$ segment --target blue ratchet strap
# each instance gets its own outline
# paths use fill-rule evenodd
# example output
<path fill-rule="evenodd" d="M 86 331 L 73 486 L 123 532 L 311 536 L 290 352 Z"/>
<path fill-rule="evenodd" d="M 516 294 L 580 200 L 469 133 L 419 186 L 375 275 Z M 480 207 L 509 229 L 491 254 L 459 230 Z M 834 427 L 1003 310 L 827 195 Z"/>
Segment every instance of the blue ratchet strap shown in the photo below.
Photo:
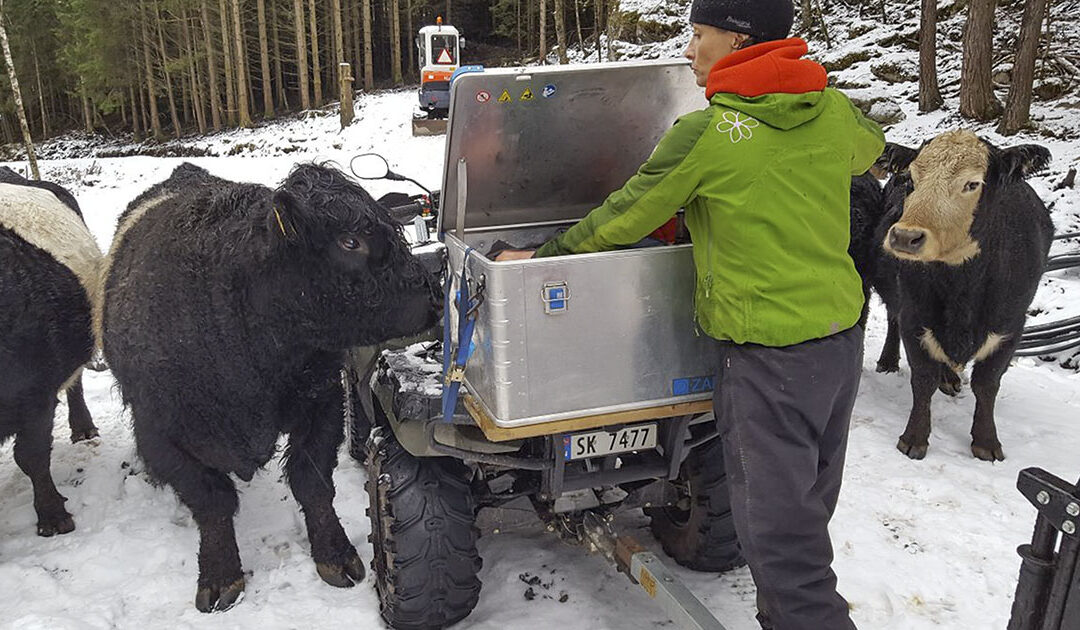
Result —
<path fill-rule="evenodd" d="M 473 333 L 475 328 L 476 310 L 480 302 L 479 298 L 474 304 L 470 298 L 466 269 L 468 259 L 473 249 L 468 247 L 463 257 L 460 283 L 456 303 L 458 314 L 457 346 L 452 347 L 450 318 L 444 316 L 444 385 L 442 395 L 442 413 L 444 422 L 450 423 L 457 405 L 461 384 L 464 378 L 464 369 L 470 353 Z M 448 278 L 446 293 L 446 303 L 450 305 L 451 283 Z"/>

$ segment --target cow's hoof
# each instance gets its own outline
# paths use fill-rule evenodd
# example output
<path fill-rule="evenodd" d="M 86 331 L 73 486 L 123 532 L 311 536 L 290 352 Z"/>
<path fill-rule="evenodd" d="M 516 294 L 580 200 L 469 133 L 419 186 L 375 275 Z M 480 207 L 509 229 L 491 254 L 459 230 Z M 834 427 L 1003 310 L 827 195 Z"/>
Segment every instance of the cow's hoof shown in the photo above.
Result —
<path fill-rule="evenodd" d="M 50 517 L 39 519 L 37 526 L 37 535 L 44 537 L 50 537 L 59 534 L 65 534 L 74 531 L 75 525 L 72 516 L 65 512 L 60 517 Z"/>
<path fill-rule="evenodd" d="M 365 571 L 362 559 L 354 553 L 341 565 L 326 563 L 316 563 L 318 573 L 322 580 L 328 584 L 341 588 L 348 588 L 363 580 L 365 576 Z"/>
<path fill-rule="evenodd" d="M 949 396 L 954 397 L 960 394 L 963 388 L 963 384 L 959 375 L 949 369 L 948 373 L 944 374 L 938 388 L 941 392 Z"/>
<path fill-rule="evenodd" d="M 884 362 L 878 361 L 876 368 L 877 373 L 894 373 L 899 371 L 898 363 Z"/>
<path fill-rule="evenodd" d="M 99 432 L 96 427 L 88 430 L 80 431 L 73 431 L 71 434 L 71 439 L 72 443 L 77 443 L 99 437 Z"/>
<path fill-rule="evenodd" d="M 198 610 L 205 613 L 223 611 L 227 610 L 239 602 L 242 598 L 245 586 L 245 580 L 241 578 L 222 588 L 216 586 L 206 587 L 200 587 L 197 592 L 195 603 Z"/>
<path fill-rule="evenodd" d="M 974 457 L 981 460 L 992 462 L 1005 460 L 1005 458 L 1002 447 L 999 445 L 992 448 L 988 448 L 972 444 L 971 450 Z"/>
<path fill-rule="evenodd" d="M 928 448 L 928 444 L 918 445 L 911 445 L 902 437 L 898 442 L 897 449 L 912 459 L 917 460 L 921 460 L 925 458 Z"/>

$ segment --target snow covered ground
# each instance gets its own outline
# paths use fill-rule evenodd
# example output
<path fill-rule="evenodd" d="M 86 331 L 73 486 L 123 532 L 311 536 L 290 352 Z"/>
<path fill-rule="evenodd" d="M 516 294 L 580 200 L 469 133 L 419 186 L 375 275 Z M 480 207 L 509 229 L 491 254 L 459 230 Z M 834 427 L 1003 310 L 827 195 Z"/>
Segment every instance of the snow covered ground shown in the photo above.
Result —
<path fill-rule="evenodd" d="M 884 335 L 884 317 L 878 305 L 870 321 L 862 389 L 854 412 L 845 485 L 832 529 L 841 591 L 851 601 L 853 618 L 860 627 L 902 630 L 1005 627 L 1020 562 L 1013 549 L 1029 539 L 1035 512 L 1013 487 L 1019 470 L 1038 465 L 1072 481 L 1080 472 L 1080 375 L 1065 360 L 1018 359 L 1004 379 L 997 407 L 999 432 L 1008 460 L 993 465 L 970 458 L 968 434 L 975 402 L 969 388 L 955 400 L 938 395 L 933 403 L 934 427 L 928 459 L 915 463 L 894 450 L 911 405 L 906 368 L 898 375 L 879 375 L 873 369 Z M 250 483 L 242 483 L 236 534 L 249 584 L 244 601 L 228 613 L 207 616 L 194 610 L 197 530 L 188 512 L 169 491 L 150 486 L 135 456 L 129 418 L 121 406 L 110 374 L 86 373 L 86 398 L 102 436 L 91 443 L 70 444 L 63 402 L 57 412 L 52 471 L 78 527 L 71 535 L 37 538 L 30 483 L 13 462 L 11 441 L 0 447 L 0 589 L 6 601 L 0 628 L 237 628 L 382 627 L 371 577 L 360 587 L 343 591 L 326 585 L 315 574 L 300 513 L 274 461 Z M 478 607 L 460 628 L 670 628 L 671 622 L 635 587 L 599 559 L 561 542 L 535 524 L 481 538 L 483 592 Z M 344 165 L 356 154 L 375 149 L 387 157 L 394 169 L 438 188 L 443 158 L 442 137 L 412 138 L 407 125 L 413 91 L 367 95 L 357 103 L 358 121 L 345 132 L 338 132 L 336 116 L 312 115 L 248 131 L 231 132 L 194 142 L 216 157 L 192 157 L 191 161 L 229 179 L 276 185 L 296 161 L 329 159 Z M 128 201 L 172 171 L 180 158 L 66 158 L 43 161 L 43 176 L 67 185 L 77 196 L 93 233 L 107 249 L 117 217 Z M 745 569 L 721 576 L 676 570 L 730 630 L 755 629 L 753 582 Z M 1074 189 L 1053 190 L 1080 155 L 1080 147 L 1060 139 L 1034 136 L 1005 140 L 979 129 L 1000 144 L 1043 142 L 1054 152 L 1053 168 L 1031 182 L 1049 204 L 1060 232 L 1080 228 L 1080 204 Z M 345 528 L 365 559 L 370 559 L 363 469 L 343 452 L 335 478 L 338 508 Z M 867 78 L 873 89 L 894 97 L 908 118 L 888 130 L 889 139 L 916 145 L 928 136 L 960 123 L 950 112 L 918 117 L 903 87 L 882 86 Z M 1080 274 L 1058 272 L 1045 280 L 1035 300 L 1039 321 L 1080 314 Z M 620 526 L 659 553 L 648 532 L 647 519 L 638 512 L 621 517 Z M 1080 127 L 1074 112 L 1041 108 L 1038 115 L 1052 116 L 1068 129 Z M 370 186 L 372 193 L 409 189 L 377 181 Z M 539 576 L 535 599 L 525 598 L 528 577 Z M 867 71 L 855 66 L 840 75 L 848 81 Z M 1057 244 L 1055 252 L 1077 247 L 1075 241 Z M 66 155 L 79 155 L 80 144 L 73 140 Z"/>

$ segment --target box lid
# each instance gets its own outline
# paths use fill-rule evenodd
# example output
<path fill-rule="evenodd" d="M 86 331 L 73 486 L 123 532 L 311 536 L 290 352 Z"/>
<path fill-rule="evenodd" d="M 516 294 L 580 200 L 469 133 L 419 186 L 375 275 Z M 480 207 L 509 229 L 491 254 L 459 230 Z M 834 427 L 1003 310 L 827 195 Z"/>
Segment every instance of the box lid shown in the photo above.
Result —
<path fill-rule="evenodd" d="M 440 207 L 440 232 L 456 230 L 461 219 L 463 230 L 546 224 L 580 219 L 632 176 L 678 117 L 707 105 L 702 88 L 698 87 L 685 59 L 567 66 L 495 69 L 461 75 L 453 82 Z M 466 208 L 459 220 L 459 206 Z"/>

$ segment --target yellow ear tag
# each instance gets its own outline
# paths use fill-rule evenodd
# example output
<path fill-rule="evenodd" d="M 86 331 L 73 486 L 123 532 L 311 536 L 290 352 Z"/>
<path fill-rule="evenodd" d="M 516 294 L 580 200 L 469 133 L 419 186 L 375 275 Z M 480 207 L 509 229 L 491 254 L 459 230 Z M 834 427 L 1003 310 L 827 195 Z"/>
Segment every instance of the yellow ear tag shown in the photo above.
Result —
<path fill-rule="evenodd" d="M 287 234 L 278 210 L 277 208 L 274 208 L 274 213 L 280 229 L 283 236 L 287 236 Z"/>

